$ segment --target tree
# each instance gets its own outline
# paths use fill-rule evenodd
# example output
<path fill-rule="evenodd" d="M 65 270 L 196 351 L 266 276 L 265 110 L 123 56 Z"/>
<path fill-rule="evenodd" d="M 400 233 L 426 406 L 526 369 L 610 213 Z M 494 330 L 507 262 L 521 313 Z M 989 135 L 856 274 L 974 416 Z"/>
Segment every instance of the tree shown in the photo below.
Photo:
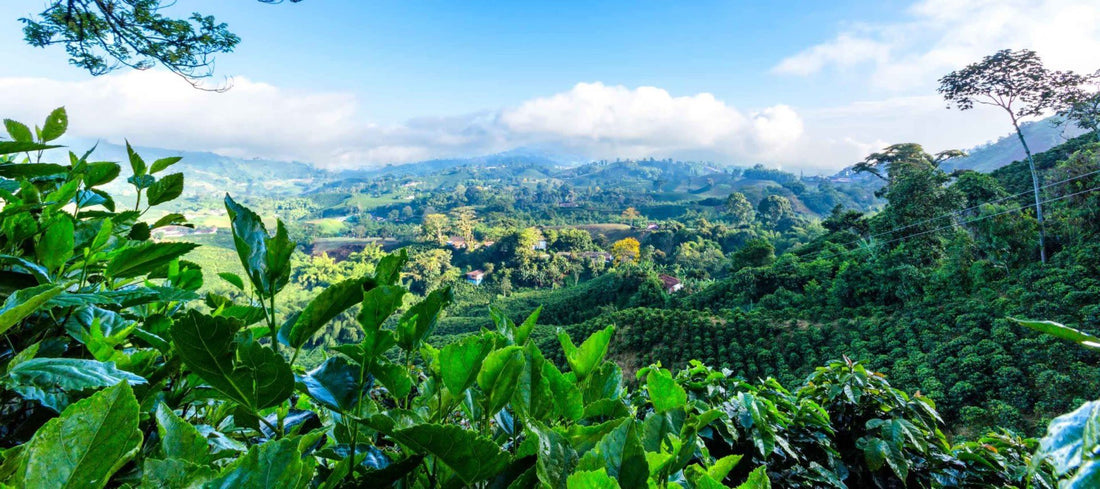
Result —
<path fill-rule="evenodd" d="M 1092 74 L 1080 77 L 1078 84 L 1067 83 L 1063 85 L 1057 97 L 1061 103 L 1057 114 L 1063 118 L 1061 122 L 1071 121 L 1079 127 L 1092 133 L 1096 141 L 1100 142 L 1100 69 Z"/>
<path fill-rule="evenodd" d="M 754 210 L 752 205 L 742 193 L 738 192 L 732 192 L 727 198 L 724 205 L 726 211 L 735 225 L 742 225 L 751 223 L 754 218 Z"/>
<path fill-rule="evenodd" d="M 468 207 L 460 207 L 451 211 L 450 215 L 451 221 L 455 231 L 470 245 L 473 240 L 473 228 L 477 221 L 476 214 L 472 208 Z"/>
<path fill-rule="evenodd" d="M 782 196 L 776 195 L 769 195 L 758 204 L 757 209 L 758 216 L 765 225 L 770 228 L 774 228 L 785 218 L 793 214 L 793 209 L 790 200 Z"/>
<path fill-rule="evenodd" d="M 439 245 L 445 244 L 447 240 L 445 232 L 448 225 L 448 219 L 445 214 L 426 214 L 423 219 L 420 230 L 419 239 L 425 242 L 433 242 Z"/>
<path fill-rule="evenodd" d="M 1039 245 L 1041 262 L 1046 263 L 1045 235 L 1039 178 L 1032 155 L 1020 127 L 1020 120 L 1029 117 L 1038 116 L 1054 107 L 1057 102 L 1055 95 L 1067 86 L 1079 84 L 1073 74 L 1047 70 L 1035 52 L 1027 49 L 1016 51 L 1007 49 L 1000 51 L 962 69 L 950 73 L 939 80 L 940 86 L 938 90 L 949 104 L 953 104 L 960 110 L 970 110 L 976 103 L 998 107 L 1007 112 L 1027 157 L 1032 178 L 1037 219 L 1039 224 Z"/>
<path fill-rule="evenodd" d="M 241 39 L 228 30 L 226 23 L 218 23 L 214 17 L 195 12 L 186 18 L 171 18 L 161 12 L 175 3 L 161 0 L 50 0 L 45 10 L 31 18 L 21 18 L 25 41 L 36 48 L 62 44 L 69 55 L 69 63 L 85 70 L 95 76 L 105 74 L 121 66 L 142 70 L 160 66 L 183 78 L 197 88 L 201 88 L 199 80 L 213 76 L 215 54 L 232 52 Z M 283 0 L 258 0 L 262 3 L 281 3 Z M 294 4 L 302 0 L 289 0 Z"/>
<path fill-rule="evenodd" d="M 625 210 L 624 210 L 621 216 L 624 219 L 628 219 L 631 227 L 634 227 L 634 223 L 637 218 L 641 217 L 641 214 L 633 207 L 629 207 Z"/>
<path fill-rule="evenodd" d="M 628 237 L 615 242 L 612 246 L 611 253 L 616 264 L 636 262 L 640 254 L 640 244 L 638 240 L 632 237 Z"/>

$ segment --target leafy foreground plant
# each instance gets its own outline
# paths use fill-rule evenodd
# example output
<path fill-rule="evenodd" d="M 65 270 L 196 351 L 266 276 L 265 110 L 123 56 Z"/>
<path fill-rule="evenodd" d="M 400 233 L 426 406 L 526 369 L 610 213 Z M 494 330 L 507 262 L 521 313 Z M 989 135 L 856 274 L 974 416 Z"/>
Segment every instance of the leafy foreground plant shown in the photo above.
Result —
<path fill-rule="evenodd" d="M 549 362 L 531 338 L 540 310 L 518 323 L 492 309 L 488 328 L 438 349 L 426 342 L 453 296 L 445 287 L 413 302 L 401 284 L 404 250 L 381 259 L 371 274 L 335 284 L 321 292 L 303 311 L 281 311 L 277 297 L 287 282 L 294 245 L 278 220 L 272 236 L 257 214 L 227 196 L 225 201 L 244 275 L 220 274 L 240 291 L 233 297 L 198 293 L 204 278 L 200 267 L 184 259 L 194 244 L 150 241 L 150 230 L 169 224 L 186 225 L 182 215 L 170 214 L 151 223 L 141 220 L 150 207 L 176 198 L 182 189 L 183 174 L 157 175 L 179 160 L 173 157 L 147 165 L 132 149 L 129 154 L 135 209 L 118 211 L 111 196 L 98 188 L 120 176 L 120 166 L 69 153 L 68 164 L 41 163 L 42 154 L 64 131 L 67 118 L 61 108 L 33 133 L 21 123 L 4 121 L 13 141 L 0 141 L 0 217 L 0 272 L 6 298 L 0 310 L 0 445 L 0 481 L 8 487 L 550 487 L 554 488 L 713 487 L 945 487 L 1051 485 L 1050 465 L 1030 458 L 1035 442 L 1001 434 L 951 447 L 931 399 L 902 393 L 854 361 L 835 362 L 817 370 L 798 391 L 790 392 L 771 379 L 751 384 L 696 363 L 676 374 L 656 365 L 638 371 L 636 388 L 624 381 L 622 369 L 605 358 L 614 328 L 604 328 L 577 344 L 565 332 L 558 332 L 565 365 Z M 362 342 L 337 346 L 325 362 L 309 370 L 296 363 L 300 352 L 328 322 L 352 310 L 364 334 Z"/>

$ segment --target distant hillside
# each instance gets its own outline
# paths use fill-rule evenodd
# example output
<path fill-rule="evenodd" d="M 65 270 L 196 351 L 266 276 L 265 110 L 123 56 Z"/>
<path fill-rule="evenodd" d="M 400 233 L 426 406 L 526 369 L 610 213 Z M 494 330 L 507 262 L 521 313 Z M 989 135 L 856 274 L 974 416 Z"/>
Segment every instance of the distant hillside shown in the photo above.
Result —
<path fill-rule="evenodd" d="M 317 168 L 307 163 L 260 159 L 235 158 L 210 152 L 181 151 L 160 148 L 137 146 L 134 150 L 148 163 L 160 158 L 180 156 L 184 159 L 172 167 L 173 171 L 183 172 L 187 180 L 185 194 L 195 195 L 230 192 L 236 195 L 262 194 L 276 196 L 297 196 L 331 178 L 331 173 Z M 115 181 L 121 185 L 131 173 L 125 146 L 100 141 L 90 158 L 94 160 L 116 161 L 121 163 L 123 179 Z M 91 147 L 93 143 L 73 143 L 74 148 Z"/>
<path fill-rule="evenodd" d="M 1016 161 L 1023 159 L 1026 155 L 1015 132 L 1004 136 L 993 142 L 976 147 L 968 151 L 969 157 L 944 162 L 943 169 L 948 172 L 960 169 L 967 169 L 987 173 Z M 1033 154 L 1044 152 L 1084 132 L 1074 126 L 1056 126 L 1056 119 L 1052 117 L 1041 121 L 1026 123 L 1020 127 Z"/>

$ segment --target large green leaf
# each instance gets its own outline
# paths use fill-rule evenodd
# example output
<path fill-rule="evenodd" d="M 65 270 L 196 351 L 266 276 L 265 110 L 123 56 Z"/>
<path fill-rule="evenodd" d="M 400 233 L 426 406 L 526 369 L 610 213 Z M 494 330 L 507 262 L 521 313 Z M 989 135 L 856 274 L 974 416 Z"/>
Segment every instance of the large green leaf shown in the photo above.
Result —
<path fill-rule="evenodd" d="M 209 448 L 205 438 L 198 431 L 195 427 L 178 416 L 163 403 L 158 403 L 155 414 L 161 451 L 165 457 L 185 460 L 200 464 L 205 463 L 209 453 Z"/>
<path fill-rule="evenodd" d="M 394 421 L 385 415 L 376 415 L 364 421 L 371 427 L 386 434 L 395 441 L 417 453 L 433 456 L 456 473 L 466 484 L 473 484 L 496 475 L 506 467 L 510 457 L 492 440 L 454 425 L 426 424 L 419 424 L 403 429 L 396 428 Z"/>
<path fill-rule="evenodd" d="M 402 316 L 396 330 L 397 344 L 406 351 L 412 351 L 433 331 L 437 323 L 440 311 L 453 301 L 453 292 L 449 286 L 432 292 L 426 298 L 410 308 Z"/>
<path fill-rule="evenodd" d="M 167 157 L 158 159 L 150 166 L 149 173 L 154 174 L 159 172 L 182 160 L 182 156 L 174 156 L 172 157 Z"/>
<path fill-rule="evenodd" d="M 558 410 L 567 418 L 575 421 L 580 419 L 584 414 L 583 396 L 580 390 L 572 380 L 564 374 L 551 362 L 543 362 L 542 367 L 542 375 L 547 381 L 553 396 L 553 400 Z"/>
<path fill-rule="evenodd" d="M 358 400 L 362 393 L 359 377 L 360 368 L 350 364 L 342 357 L 331 357 L 320 366 L 304 375 L 298 377 L 298 381 L 305 389 L 309 396 L 326 407 L 341 412 L 349 410 Z"/>
<path fill-rule="evenodd" d="M 18 323 L 31 314 L 41 306 L 62 292 L 62 288 L 48 284 L 18 290 L 9 296 L 0 308 L 0 335 Z"/>
<path fill-rule="evenodd" d="M 62 136 L 67 129 L 68 123 L 68 119 L 66 111 L 64 107 L 59 107 L 50 113 L 46 119 L 40 133 L 41 142 L 50 142 Z"/>
<path fill-rule="evenodd" d="M 257 489 L 280 488 L 290 489 L 307 487 L 312 477 L 315 463 L 313 457 L 303 457 L 299 445 L 299 440 L 295 438 L 286 438 L 252 446 L 247 453 L 222 470 L 217 478 L 203 485 L 207 489 L 219 488 L 226 489 Z"/>
<path fill-rule="evenodd" d="M 670 371 L 656 367 L 651 367 L 646 376 L 646 383 L 649 396 L 651 402 L 658 413 L 663 413 L 675 409 L 683 407 L 687 401 L 686 391 L 681 386 L 677 384 Z"/>
<path fill-rule="evenodd" d="M 133 246 L 123 248 L 108 262 L 105 273 L 110 277 L 117 278 L 130 278 L 150 273 L 157 270 L 177 258 L 198 247 L 198 244 L 181 242 L 153 242 L 149 241 Z"/>
<path fill-rule="evenodd" d="M 536 324 L 543 307 L 540 305 L 515 329 L 513 341 L 517 344 L 525 344 Z"/>
<path fill-rule="evenodd" d="M 113 362 L 101 362 L 97 360 L 47 357 L 31 359 L 20 363 L 9 370 L 3 382 L 26 398 L 40 401 L 44 405 L 58 411 L 64 409 L 68 402 L 67 393 L 116 385 L 120 383 L 127 383 L 132 385 L 145 384 L 146 380 L 138 375 L 118 369 Z"/>
<path fill-rule="evenodd" d="M 608 475 L 607 471 L 603 469 L 598 470 L 582 471 L 578 471 L 570 475 L 567 479 L 567 489 L 618 489 L 622 486 L 615 479 Z M 644 486 L 627 486 L 630 487 L 646 487 Z"/>
<path fill-rule="evenodd" d="M 1035 321 L 1010 318 L 1019 324 L 1039 332 L 1074 342 L 1082 346 L 1095 350 L 1100 350 L 1100 338 L 1080 331 L 1052 321 Z"/>
<path fill-rule="evenodd" d="M 1053 419 L 1048 426 L 1046 434 L 1040 441 L 1040 448 L 1036 454 L 1036 458 L 1044 458 L 1052 464 L 1055 474 L 1060 477 L 1067 476 L 1080 468 L 1087 459 L 1095 457 L 1093 453 L 1100 448 L 1100 440 L 1096 439 L 1100 432 L 1100 401 L 1090 401 L 1073 411 Z M 1094 434 L 1090 441 L 1086 433 L 1090 431 Z"/>
<path fill-rule="evenodd" d="M 380 359 L 371 366 L 371 373 L 390 393 L 394 397 L 399 399 L 407 397 L 411 391 L 413 386 L 413 379 L 411 378 L 409 369 L 404 366 L 398 365 L 383 359 Z"/>
<path fill-rule="evenodd" d="M 383 324 L 397 309 L 402 304 L 402 300 L 406 292 L 403 287 L 391 285 L 382 285 L 369 289 L 363 294 L 362 303 L 357 320 L 367 333 L 378 331 Z"/>
<path fill-rule="evenodd" d="M 60 416 L 49 421 L 38 430 L 28 445 L 22 479 L 23 487 L 52 489 L 61 488 L 101 488 L 107 485 L 111 476 L 129 461 L 138 451 L 142 442 L 142 435 L 139 429 L 139 406 L 128 383 L 121 383 L 97 393 L 68 407 Z"/>
<path fill-rule="evenodd" d="M 170 333 L 180 358 L 196 374 L 222 394 L 253 411 L 277 405 L 288 398 L 293 393 L 294 379 L 290 367 L 282 357 L 270 348 L 256 343 L 248 333 L 237 335 L 242 326 L 238 320 L 222 317 L 212 317 L 192 310 L 173 324 Z"/>
<path fill-rule="evenodd" d="M 528 343 L 523 347 L 525 360 L 513 399 L 512 406 L 519 417 L 524 418 L 543 419 L 554 413 L 554 397 L 549 385 L 549 382 L 543 372 L 546 361 L 537 347 L 532 343 Z"/>
<path fill-rule="evenodd" d="M 143 159 L 136 153 L 128 141 L 126 141 L 125 144 L 129 161 L 131 166 L 133 176 L 136 177 L 145 176 L 147 172 L 147 166 Z"/>
<path fill-rule="evenodd" d="M 525 360 L 522 348 L 518 346 L 513 345 L 492 352 L 487 355 L 482 363 L 482 367 L 477 376 L 477 382 L 485 397 L 484 407 L 490 415 L 494 414 L 504 407 L 512 398 L 517 388 L 519 377 L 522 373 Z"/>
<path fill-rule="evenodd" d="M 745 483 L 739 485 L 737 489 L 770 489 L 771 487 L 770 479 L 768 477 L 765 466 L 760 466 L 753 470 L 749 475 Z"/>
<path fill-rule="evenodd" d="M 4 119 L 3 122 L 8 133 L 13 140 L 19 142 L 33 142 L 34 136 L 30 129 L 25 124 L 9 119 Z"/>
<path fill-rule="evenodd" d="M 172 200 L 180 196 L 184 187 L 184 175 L 181 173 L 172 173 L 164 176 L 151 185 L 147 190 L 148 202 L 150 206 L 158 205 Z"/>
<path fill-rule="evenodd" d="M 225 203 L 231 222 L 235 245 L 239 258 L 256 290 L 264 297 L 273 297 L 288 283 L 290 272 L 290 257 L 296 245 L 290 239 L 282 221 L 277 221 L 275 236 L 269 236 L 265 227 L 259 216 L 249 209 L 236 202 L 226 194 Z"/>
<path fill-rule="evenodd" d="M 381 259 L 376 267 L 375 279 L 379 284 L 390 285 L 397 284 L 400 277 L 401 270 L 408 260 L 408 255 L 406 250 L 403 248 L 393 253 L 389 254 Z"/>
<path fill-rule="evenodd" d="M 483 336 L 469 336 L 447 345 L 440 352 L 441 371 L 443 383 L 451 393 L 457 397 L 474 382 L 482 368 L 482 363 L 493 347 L 492 342 Z"/>
<path fill-rule="evenodd" d="M 278 333 L 278 339 L 285 344 L 295 348 L 300 348 L 330 321 L 337 316 L 364 299 L 364 292 L 373 288 L 375 284 L 371 278 L 364 278 L 346 280 L 327 287 L 308 304 L 294 322 L 285 324 Z"/>
<path fill-rule="evenodd" d="M 568 476 L 573 472 L 578 460 L 577 453 L 566 438 L 552 429 L 533 421 L 528 427 L 538 438 L 538 456 L 536 464 L 539 481 L 553 489 L 563 489 L 567 487 Z"/>
<path fill-rule="evenodd" d="M 87 187 L 92 187 L 104 184 L 114 180 L 119 175 L 121 168 L 117 163 L 109 162 L 95 162 L 89 164 L 85 167 L 84 182 Z"/>
<path fill-rule="evenodd" d="M 576 347 L 567 333 L 563 330 L 558 332 L 558 337 L 561 344 L 568 364 L 579 380 L 584 380 L 603 359 L 606 354 L 614 329 L 613 325 L 593 334 L 583 342 L 580 347 Z"/>
<path fill-rule="evenodd" d="M 74 221 L 67 215 L 58 215 L 50 221 L 35 248 L 35 253 L 39 262 L 51 272 L 58 270 L 67 260 L 73 256 L 74 240 Z"/>
<path fill-rule="evenodd" d="M 50 145 L 32 142 L 16 141 L 0 141 L 0 155 L 11 154 L 35 151 L 40 151 L 60 147 L 56 145 Z M 13 164 L 12 167 L 23 166 L 19 164 Z M 0 169 L 0 176 L 6 176 Z M 56 167 L 65 168 L 58 165 L 50 165 Z M 8 166 L 6 165 L 0 165 L 1 166 Z"/>
<path fill-rule="evenodd" d="M 577 470 L 595 470 L 603 468 L 609 476 L 613 477 L 627 487 L 645 487 L 649 474 L 649 468 L 645 455 L 645 451 L 639 438 L 637 422 L 632 418 L 626 418 L 617 427 L 602 438 L 593 450 L 588 451 L 578 463 Z"/>
<path fill-rule="evenodd" d="M 206 482 L 214 478 L 217 474 L 211 467 L 200 465 L 184 459 L 145 459 L 143 466 L 141 487 L 146 488 L 169 489 L 188 489 L 200 487 Z"/>

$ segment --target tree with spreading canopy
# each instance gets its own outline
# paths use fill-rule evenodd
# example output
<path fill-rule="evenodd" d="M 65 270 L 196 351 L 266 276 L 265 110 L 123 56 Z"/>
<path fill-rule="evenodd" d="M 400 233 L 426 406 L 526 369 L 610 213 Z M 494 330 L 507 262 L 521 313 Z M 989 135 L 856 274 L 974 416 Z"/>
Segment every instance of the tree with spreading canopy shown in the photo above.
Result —
<path fill-rule="evenodd" d="M 1041 262 L 1046 263 L 1044 218 L 1041 203 L 1039 178 L 1031 151 L 1020 128 L 1020 120 L 1041 115 L 1055 108 L 1058 103 L 1058 95 L 1065 87 L 1081 85 L 1081 78 L 1073 73 L 1048 70 L 1034 51 L 1005 49 L 997 52 L 959 70 L 951 72 L 940 79 L 939 91 L 948 103 L 952 104 L 960 110 L 971 110 L 977 103 L 1001 108 L 1007 112 L 1027 157 L 1032 177 L 1036 214 L 1039 225 L 1039 245 Z"/>
<path fill-rule="evenodd" d="M 230 52 L 240 43 L 240 38 L 229 30 L 227 24 L 217 22 L 214 17 L 196 12 L 187 17 L 175 17 L 165 11 L 177 3 L 158 0 L 50 0 L 40 14 L 18 19 L 22 22 L 25 41 L 33 47 L 64 46 L 71 65 L 86 70 L 94 76 L 103 75 L 121 67 L 143 70 L 159 66 L 183 78 L 197 88 L 203 88 L 201 81 L 214 75 L 215 55 Z M 275 4 L 284 0 L 258 0 L 262 3 Z M 226 90 L 227 85 L 213 90 Z M 288 0 L 296 4 L 302 0 Z"/>

